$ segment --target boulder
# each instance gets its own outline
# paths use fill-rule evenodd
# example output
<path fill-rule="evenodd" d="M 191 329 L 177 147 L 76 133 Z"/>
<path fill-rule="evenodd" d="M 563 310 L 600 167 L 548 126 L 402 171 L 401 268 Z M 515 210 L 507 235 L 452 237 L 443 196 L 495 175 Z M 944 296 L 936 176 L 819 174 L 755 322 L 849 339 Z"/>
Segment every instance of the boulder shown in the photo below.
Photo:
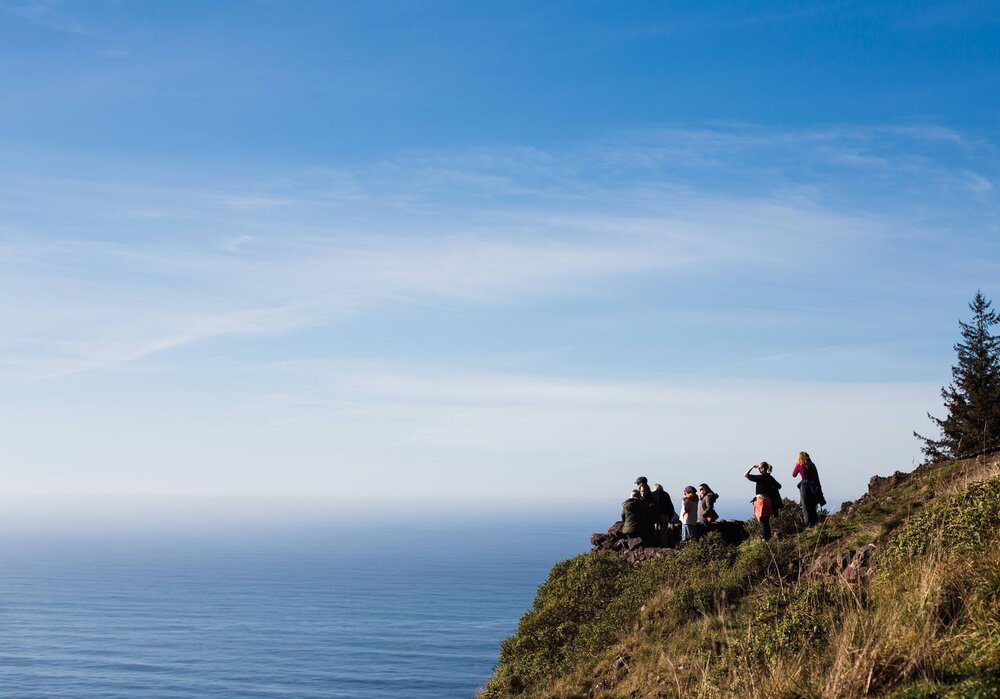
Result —
<path fill-rule="evenodd" d="M 620 521 L 613 523 L 604 533 L 593 533 L 590 540 L 593 550 L 611 550 L 615 548 L 615 544 L 621 537 L 621 531 L 624 524 Z"/>
<path fill-rule="evenodd" d="M 841 575 L 844 580 L 850 583 L 854 583 L 866 581 L 872 574 L 874 567 L 873 555 L 877 547 L 873 544 L 868 544 L 860 549 L 854 556 L 846 568 L 842 571 Z"/>
<path fill-rule="evenodd" d="M 747 530 L 744 522 L 740 520 L 721 520 L 707 526 L 708 533 L 717 532 L 727 544 L 734 545 L 738 545 L 748 538 Z"/>
<path fill-rule="evenodd" d="M 808 569 L 807 575 L 811 577 L 826 577 L 838 575 L 841 570 L 839 556 L 827 553 L 819 555 L 813 560 Z"/>
<path fill-rule="evenodd" d="M 816 557 L 810 565 L 807 574 L 812 577 L 839 577 L 849 583 L 865 582 L 870 576 L 874 565 L 872 556 L 877 547 L 873 544 L 868 544 L 857 551 L 849 550 L 842 553 L 825 553 Z"/>

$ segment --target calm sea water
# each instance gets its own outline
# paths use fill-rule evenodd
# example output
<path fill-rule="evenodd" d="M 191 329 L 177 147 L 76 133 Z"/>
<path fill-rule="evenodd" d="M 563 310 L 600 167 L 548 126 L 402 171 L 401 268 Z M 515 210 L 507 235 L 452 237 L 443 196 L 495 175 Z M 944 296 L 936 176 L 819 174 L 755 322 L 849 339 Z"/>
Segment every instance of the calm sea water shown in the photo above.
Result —
<path fill-rule="evenodd" d="M 461 536 L 446 524 L 420 520 L 372 531 L 336 525 L 285 528 L 279 531 L 257 526 L 240 534 L 54 534 L 0 541 L 0 696 L 23 698 L 250 698 L 255 697 L 468 698 L 489 678 L 501 640 L 512 632 L 553 563 L 584 550 L 595 519 L 532 521 L 520 516 L 476 521 Z"/>

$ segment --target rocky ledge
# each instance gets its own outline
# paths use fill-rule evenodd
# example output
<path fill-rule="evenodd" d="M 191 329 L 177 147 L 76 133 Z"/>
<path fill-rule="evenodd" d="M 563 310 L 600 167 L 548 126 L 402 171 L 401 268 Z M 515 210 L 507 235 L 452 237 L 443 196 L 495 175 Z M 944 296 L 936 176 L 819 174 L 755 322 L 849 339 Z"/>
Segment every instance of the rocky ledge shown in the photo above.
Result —
<path fill-rule="evenodd" d="M 645 560 L 662 557 L 673 554 L 681 544 L 681 525 L 677 523 L 671 524 L 663 534 L 658 546 L 643 546 L 639 538 L 626 539 L 622 535 L 623 522 L 614 522 L 604 533 L 591 534 L 592 551 L 619 551 L 630 563 L 635 564 Z M 717 532 L 726 544 L 738 545 L 748 537 L 745 523 L 738 520 L 722 520 L 707 526 L 707 533 Z"/>

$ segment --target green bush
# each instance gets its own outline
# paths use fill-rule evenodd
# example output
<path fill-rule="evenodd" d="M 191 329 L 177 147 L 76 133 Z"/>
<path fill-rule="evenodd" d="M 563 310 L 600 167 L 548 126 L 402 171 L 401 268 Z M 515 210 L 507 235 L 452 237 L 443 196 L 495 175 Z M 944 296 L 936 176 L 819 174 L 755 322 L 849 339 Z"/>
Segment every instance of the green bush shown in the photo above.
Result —
<path fill-rule="evenodd" d="M 908 684 L 898 689 L 891 694 L 891 699 L 1000 699 L 1000 676 L 995 674 L 974 678 L 961 679 L 953 683 L 923 680 Z"/>
<path fill-rule="evenodd" d="M 845 604 L 843 587 L 827 581 L 803 581 L 796 585 L 773 589 L 753 600 L 751 605 L 753 613 L 748 642 L 750 653 L 772 659 L 783 654 L 793 654 L 807 648 L 818 648 L 827 640 L 832 629 L 836 627 L 836 614 Z"/>
<path fill-rule="evenodd" d="M 592 624 L 597 615 L 619 594 L 622 579 L 630 572 L 627 562 L 618 554 L 605 552 L 577 556 L 554 566 L 545 582 L 539 589 L 531 609 L 521 618 L 516 633 L 501 644 L 498 670 L 486 688 L 485 697 L 519 694 L 535 684 L 549 672 L 564 664 L 566 647 L 579 635 L 581 626 Z"/>
<path fill-rule="evenodd" d="M 942 499 L 911 515 L 896 532 L 886 548 L 885 554 L 888 560 L 911 560 L 924 555 L 934 546 L 947 554 L 962 555 L 982 551 L 995 540 L 997 531 L 1000 527 L 1000 476 L 970 485 L 955 495 Z"/>
<path fill-rule="evenodd" d="M 498 669 L 484 692 L 485 698 L 523 694 L 556 671 L 564 672 L 585 658 L 591 658 L 613 644 L 624 630 L 635 622 L 644 603 L 663 585 L 673 561 L 669 558 L 650 560 L 632 569 L 618 553 L 598 552 L 578 556 L 555 566 L 538 592 L 531 609 L 521 618 L 516 634 L 502 642 Z"/>

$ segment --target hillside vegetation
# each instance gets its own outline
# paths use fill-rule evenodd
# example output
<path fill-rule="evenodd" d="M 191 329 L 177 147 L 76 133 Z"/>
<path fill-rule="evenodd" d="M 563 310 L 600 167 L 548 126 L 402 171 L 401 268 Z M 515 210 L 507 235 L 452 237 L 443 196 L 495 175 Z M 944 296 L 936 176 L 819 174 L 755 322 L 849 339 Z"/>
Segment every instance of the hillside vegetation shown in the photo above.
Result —
<path fill-rule="evenodd" d="M 778 539 L 763 543 L 751 521 L 753 536 L 738 546 L 728 546 L 712 534 L 667 556 L 631 566 L 616 551 L 584 554 L 555 565 L 514 635 L 503 642 L 496 672 L 482 693 L 483 699 L 601 697 L 726 697 L 811 698 L 872 696 L 917 699 L 927 697 L 1000 698 L 1000 461 L 993 457 L 923 465 L 911 473 L 872 479 L 868 493 L 808 531 L 799 531 L 797 507 L 787 507 L 776 524 Z"/>

